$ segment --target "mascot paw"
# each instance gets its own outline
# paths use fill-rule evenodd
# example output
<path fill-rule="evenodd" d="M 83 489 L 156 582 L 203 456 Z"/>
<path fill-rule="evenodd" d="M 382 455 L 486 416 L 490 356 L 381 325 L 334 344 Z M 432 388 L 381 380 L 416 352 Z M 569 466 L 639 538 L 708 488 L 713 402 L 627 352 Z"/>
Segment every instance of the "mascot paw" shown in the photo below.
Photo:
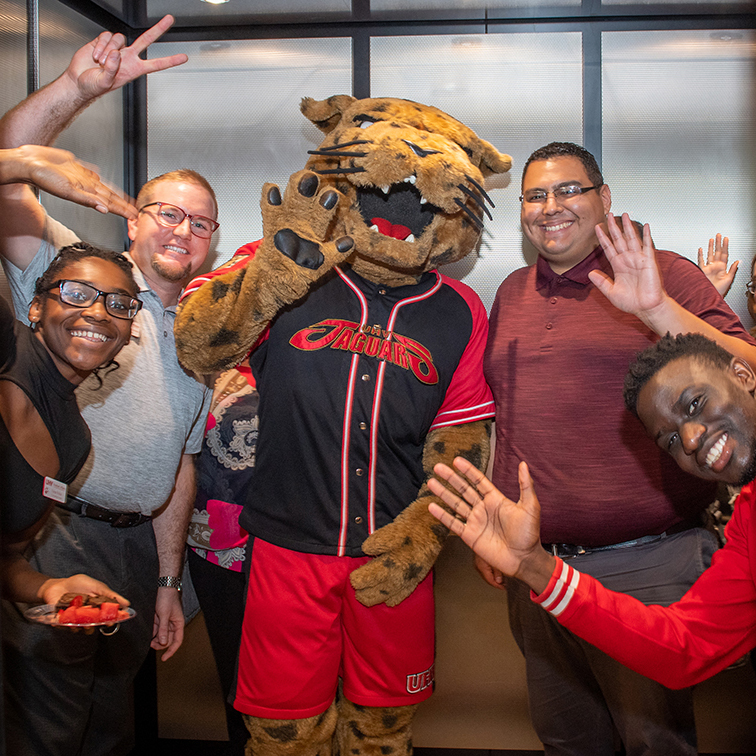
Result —
<path fill-rule="evenodd" d="M 311 171 L 304 170 L 292 175 L 283 198 L 277 185 L 266 184 L 263 190 L 262 210 L 265 240 L 272 240 L 276 250 L 301 268 L 322 273 L 341 262 L 354 245 L 351 237 L 343 236 L 333 241 L 328 238 L 341 197 L 338 191 L 328 187 L 321 189 L 319 177 Z"/>
<path fill-rule="evenodd" d="M 416 538 L 397 523 L 390 523 L 374 533 L 363 543 L 362 548 L 366 554 L 376 557 L 350 574 L 350 579 L 359 601 L 366 606 L 373 606 L 382 603 L 392 606 L 396 606 L 409 596 L 430 571 L 441 549 L 445 533 L 441 534 L 441 538 L 434 544 L 419 543 Z"/>

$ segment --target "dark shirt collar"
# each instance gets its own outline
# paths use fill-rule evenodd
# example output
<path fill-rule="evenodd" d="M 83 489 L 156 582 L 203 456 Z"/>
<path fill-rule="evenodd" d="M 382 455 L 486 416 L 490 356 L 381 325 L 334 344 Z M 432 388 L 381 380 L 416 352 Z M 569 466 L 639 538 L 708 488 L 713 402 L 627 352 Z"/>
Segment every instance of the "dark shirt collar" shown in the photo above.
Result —
<path fill-rule="evenodd" d="M 601 247 L 597 246 L 587 257 L 564 273 L 558 274 L 553 271 L 546 259 L 539 255 L 536 265 L 536 290 L 541 289 L 549 285 L 565 279 L 577 284 L 584 286 L 592 284 L 587 274 L 592 270 L 599 269 L 612 276 L 612 268 Z"/>

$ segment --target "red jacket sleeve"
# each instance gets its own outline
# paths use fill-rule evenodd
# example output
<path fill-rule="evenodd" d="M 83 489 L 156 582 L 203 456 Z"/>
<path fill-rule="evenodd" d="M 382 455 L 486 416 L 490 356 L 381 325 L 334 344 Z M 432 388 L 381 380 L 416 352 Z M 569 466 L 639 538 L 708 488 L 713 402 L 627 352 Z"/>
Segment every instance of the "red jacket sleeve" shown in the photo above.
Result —
<path fill-rule="evenodd" d="M 683 688 L 704 680 L 731 664 L 756 645 L 756 591 L 751 566 L 751 552 L 755 543 L 753 512 L 756 485 L 752 483 L 744 488 L 736 503 L 734 515 L 726 530 L 727 544 L 714 555 L 712 564 L 681 599 L 668 607 L 646 606 L 630 596 L 610 591 L 593 578 L 578 572 L 560 559 L 546 591 L 533 599 L 556 617 L 562 625 L 632 669 L 671 688 Z"/>

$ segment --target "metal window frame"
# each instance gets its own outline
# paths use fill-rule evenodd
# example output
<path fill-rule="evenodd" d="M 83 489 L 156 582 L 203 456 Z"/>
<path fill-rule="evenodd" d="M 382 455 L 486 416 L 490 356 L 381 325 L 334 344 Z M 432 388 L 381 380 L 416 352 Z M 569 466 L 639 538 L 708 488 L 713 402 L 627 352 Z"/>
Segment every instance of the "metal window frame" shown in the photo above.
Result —
<path fill-rule="evenodd" d="M 583 35 L 583 145 L 602 163 L 602 87 L 601 36 L 604 31 L 633 30 L 756 29 L 756 14 L 743 11 L 743 5 L 660 4 L 656 5 L 601 6 L 601 0 L 582 0 L 580 7 L 502 8 L 469 12 L 462 10 L 426 12 L 424 18 L 418 20 L 416 12 L 409 10 L 391 14 L 390 18 L 371 12 L 371 0 L 352 0 L 351 20 L 314 23 L 292 15 L 267 19 L 253 25 L 201 26 L 183 25 L 172 29 L 161 39 L 167 42 L 340 36 L 352 38 L 353 95 L 359 98 L 370 97 L 370 38 L 389 35 L 407 36 L 474 33 L 495 34 L 531 32 L 578 31 Z M 143 78 L 124 88 L 124 162 L 125 190 L 133 196 L 147 180 L 147 83 Z M 91 0 L 58 0 L 102 26 L 123 33 L 130 43 L 146 29 L 146 0 L 126 3 L 126 21 L 120 19 Z M 30 15 L 30 40 L 32 36 L 32 19 Z M 38 0 L 26 0 L 31 5 Z"/>

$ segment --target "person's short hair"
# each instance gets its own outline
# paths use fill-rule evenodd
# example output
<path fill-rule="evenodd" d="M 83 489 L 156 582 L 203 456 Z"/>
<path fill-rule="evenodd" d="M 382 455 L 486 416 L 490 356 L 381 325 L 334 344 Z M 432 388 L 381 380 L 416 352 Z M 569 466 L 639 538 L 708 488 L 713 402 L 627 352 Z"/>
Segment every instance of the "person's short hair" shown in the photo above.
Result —
<path fill-rule="evenodd" d="M 594 156 L 585 148 L 574 143 L 566 142 L 553 142 L 534 151 L 526 161 L 522 174 L 523 180 L 529 166 L 533 162 L 546 160 L 558 157 L 575 157 L 582 163 L 591 182 L 595 186 L 602 185 L 604 181 L 601 171 Z"/>
<path fill-rule="evenodd" d="M 669 332 L 657 342 L 639 353 L 630 365 L 625 378 L 623 394 L 626 408 L 638 417 L 637 404 L 640 391 L 656 373 L 672 361 L 683 357 L 690 356 L 723 369 L 728 368 L 733 356 L 714 341 L 697 333 L 678 334 L 675 338 Z"/>
<path fill-rule="evenodd" d="M 160 175 L 146 182 L 142 187 L 137 195 L 136 204 L 138 208 L 142 207 L 152 199 L 153 190 L 156 185 L 165 181 L 182 182 L 198 185 L 207 191 L 211 197 L 214 205 L 216 219 L 218 214 L 218 203 L 214 190 L 206 178 L 196 171 L 189 169 L 178 169 Z"/>
<path fill-rule="evenodd" d="M 34 296 L 42 296 L 46 294 L 52 284 L 63 270 L 70 264 L 91 257 L 98 258 L 116 264 L 127 276 L 131 285 L 134 296 L 138 295 L 139 287 L 133 276 L 133 265 L 123 254 L 104 248 L 94 246 L 82 241 L 62 248 L 42 275 L 35 281 Z"/>

